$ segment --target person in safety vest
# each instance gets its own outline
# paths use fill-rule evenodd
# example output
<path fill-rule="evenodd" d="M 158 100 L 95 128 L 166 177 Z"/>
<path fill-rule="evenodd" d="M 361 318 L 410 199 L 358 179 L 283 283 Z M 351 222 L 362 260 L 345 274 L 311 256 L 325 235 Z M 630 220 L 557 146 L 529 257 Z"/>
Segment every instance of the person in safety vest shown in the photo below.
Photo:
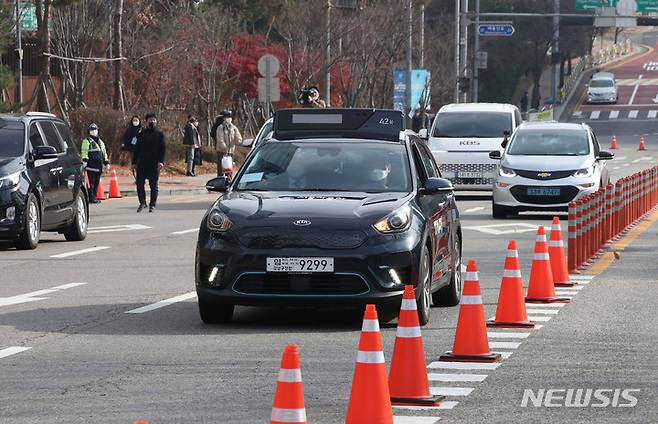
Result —
<path fill-rule="evenodd" d="M 88 137 L 82 140 L 81 149 L 81 157 L 88 176 L 90 186 L 89 193 L 89 203 L 102 203 L 96 197 L 97 190 L 103 170 L 104 166 L 109 166 L 108 157 L 104 143 L 99 136 L 99 129 L 97 124 L 93 123 L 88 126 Z"/>

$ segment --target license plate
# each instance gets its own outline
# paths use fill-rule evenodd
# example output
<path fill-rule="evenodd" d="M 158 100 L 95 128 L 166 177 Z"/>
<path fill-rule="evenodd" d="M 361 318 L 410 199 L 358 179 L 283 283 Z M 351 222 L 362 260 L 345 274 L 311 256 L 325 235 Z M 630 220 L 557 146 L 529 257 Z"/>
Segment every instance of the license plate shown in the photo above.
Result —
<path fill-rule="evenodd" d="M 560 194 L 560 189 L 558 188 L 528 188 L 526 193 L 530 196 L 559 196 Z"/>
<path fill-rule="evenodd" d="M 267 258 L 267 272 L 278 272 L 299 273 L 334 272 L 334 259 L 325 257 L 273 257 L 271 258 Z"/>
<path fill-rule="evenodd" d="M 464 172 L 460 171 L 457 173 L 457 177 L 460 178 L 483 178 L 484 174 L 481 172 Z"/>

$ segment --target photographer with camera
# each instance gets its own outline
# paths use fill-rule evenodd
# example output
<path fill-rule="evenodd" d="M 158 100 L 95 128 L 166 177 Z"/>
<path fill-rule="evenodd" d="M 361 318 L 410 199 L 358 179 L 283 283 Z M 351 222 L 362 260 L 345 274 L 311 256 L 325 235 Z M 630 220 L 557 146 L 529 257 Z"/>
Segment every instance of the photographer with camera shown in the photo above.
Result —
<path fill-rule="evenodd" d="M 300 105 L 305 108 L 326 108 L 326 102 L 320 98 L 320 94 L 319 90 L 317 86 L 313 86 L 311 87 L 302 89 L 298 99 Z"/>

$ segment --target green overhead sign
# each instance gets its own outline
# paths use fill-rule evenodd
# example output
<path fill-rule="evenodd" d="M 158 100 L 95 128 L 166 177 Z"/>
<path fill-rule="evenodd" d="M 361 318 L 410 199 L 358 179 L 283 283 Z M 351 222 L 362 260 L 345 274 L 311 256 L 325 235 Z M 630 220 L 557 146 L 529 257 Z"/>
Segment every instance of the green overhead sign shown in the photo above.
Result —
<path fill-rule="evenodd" d="M 37 27 L 36 8 L 33 3 L 21 2 L 20 7 L 20 18 L 21 30 L 25 32 L 37 32 Z"/>
<path fill-rule="evenodd" d="M 577 11 L 594 11 L 600 7 L 612 7 L 616 6 L 617 0 L 576 0 L 575 5 Z"/>
<path fill-rule="evenodd" d="M 638 12 L 657 12 L 658 10 L 658 0 L 636 0 L 636 3 L 638 8 Z"/>
<path fill-rule="evenodd" d="M 575 5 L 576 11 L 589 11 L 593 12 L 600 7 L 616 7 L 618 8 L 622 15 L 624 15 L 630 11 L 636 11 L 630 13 L 658 12 L 658 0 L 575 0 Z"/>

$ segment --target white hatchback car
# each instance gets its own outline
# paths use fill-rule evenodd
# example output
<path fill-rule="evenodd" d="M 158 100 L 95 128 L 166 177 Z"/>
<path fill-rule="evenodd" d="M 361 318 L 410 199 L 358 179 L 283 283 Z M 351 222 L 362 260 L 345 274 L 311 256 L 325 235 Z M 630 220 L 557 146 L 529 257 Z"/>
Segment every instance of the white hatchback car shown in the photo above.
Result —
<path fill-rule="evenodd" d="M 491 159 L 500 160 L 493 186 L 493 199 L 492 210 L 494 218 L 504 218 L 508 215 L 514 215 L 521 211 L 539 211 L 544 210 L 559 211 L 567 210 L 569 203 L 595 191 L 609 183 L 609 173 L 605 161 L 613 159 L 614 155 L 610 152 L 602 150 L 591 128 L 584 124 L 548 122 L 542 123 L 524 123 L 516 130 L 502 154 L 497 150 L 490 152 Z"/>

